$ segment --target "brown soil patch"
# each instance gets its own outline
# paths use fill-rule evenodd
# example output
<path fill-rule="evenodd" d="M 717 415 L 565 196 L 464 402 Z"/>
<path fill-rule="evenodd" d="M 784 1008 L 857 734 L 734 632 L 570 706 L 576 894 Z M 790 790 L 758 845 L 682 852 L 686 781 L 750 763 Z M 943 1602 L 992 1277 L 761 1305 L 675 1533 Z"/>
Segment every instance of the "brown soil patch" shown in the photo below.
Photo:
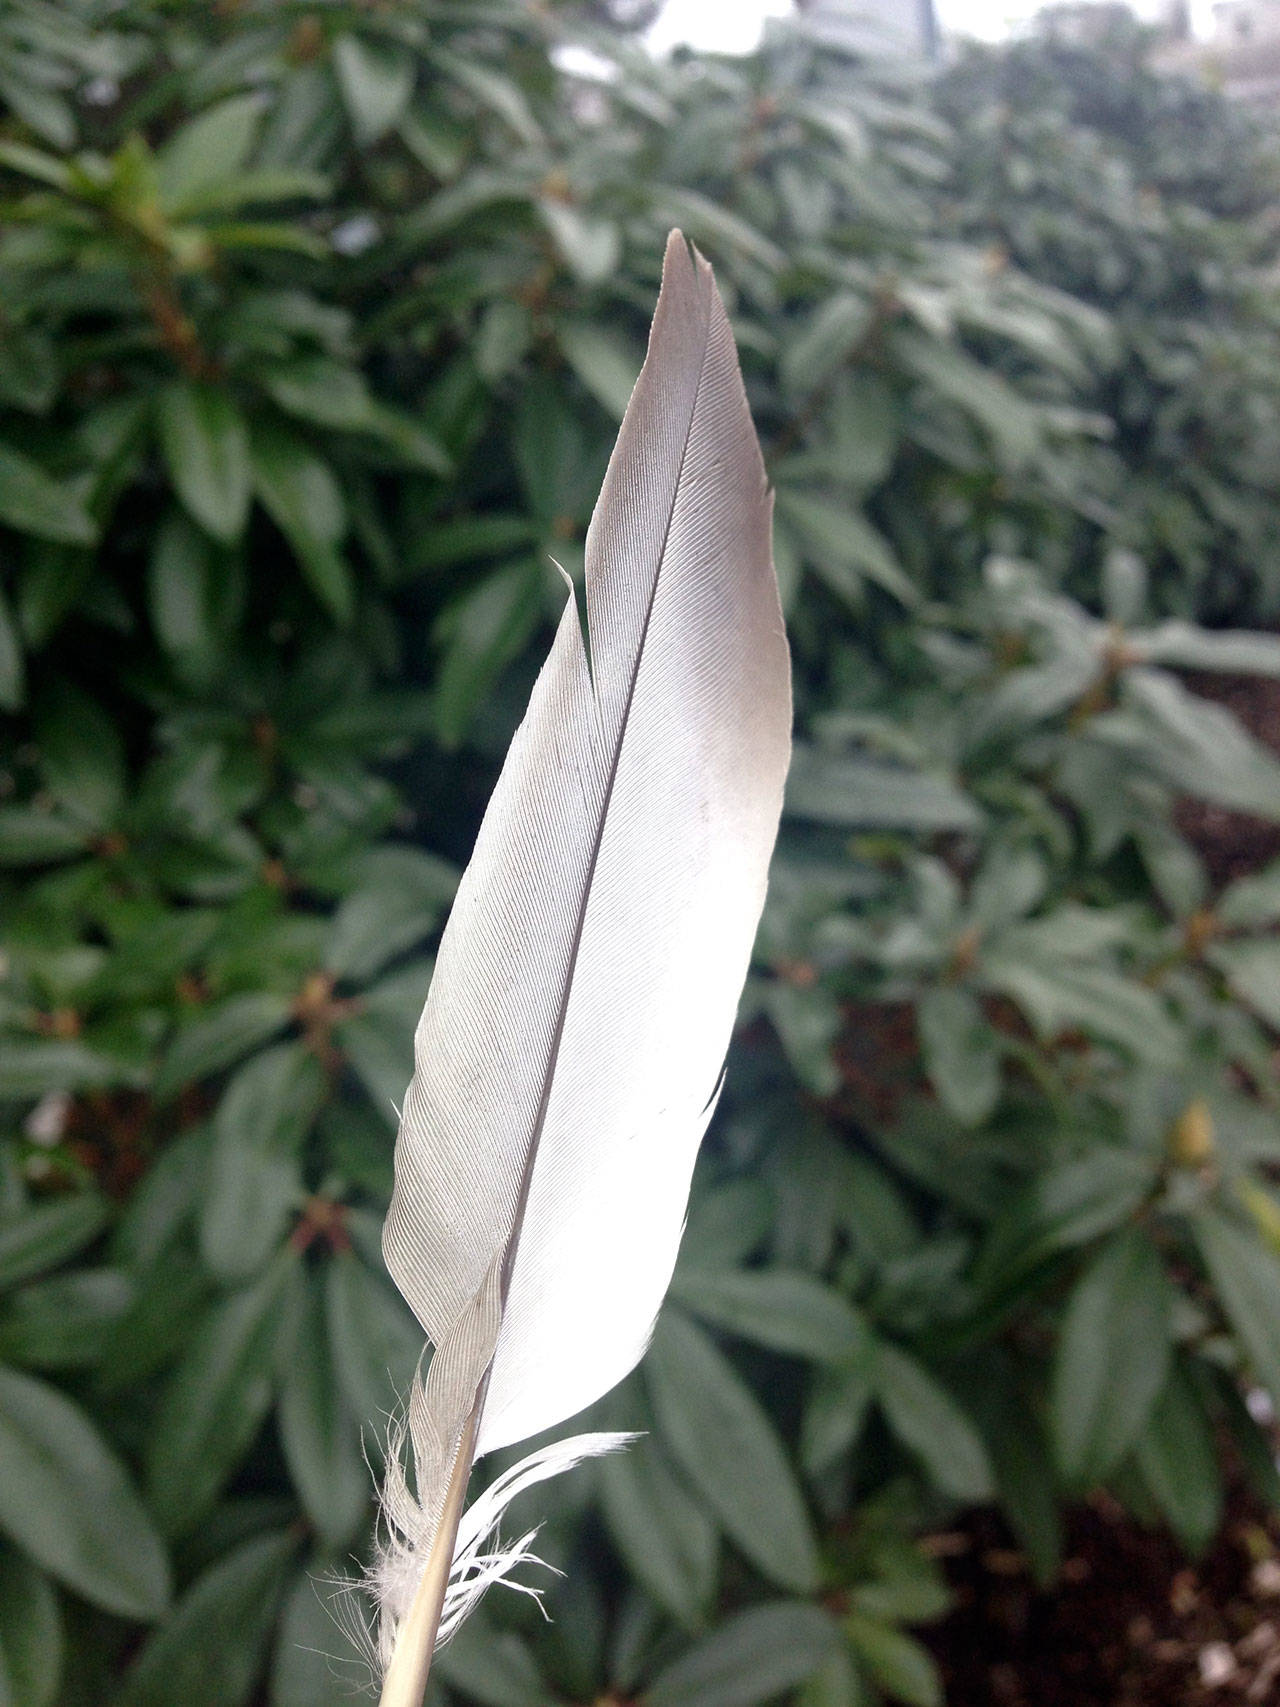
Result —
<path fill-rule="evenodd" d="M 947 1707 L 1275 1707 L 1280 1701 L 1280 1528 L 1275 1519 L 1243 1508 L 1232 1515 L 1210 1556 L 1191 1567 L 1170 1537 L 1142 1529 L 1111 1502 L 1102 1498 L 1073 1515 L 1062 1581 L 1048 1592 L 1037 1589 L 993 1513 L 977 1513 L 949 1542 L 947 1569 L 957 1596 L 956 1609 L 925 1637 L 944 1673 Z"/>
<path fill-rule="evenodd" d="M 1280 856 L 1280 824 L 1185 798 L 1177 804 L 1176 824 L 1205 860 L 1215 892 L 1238 878 L 1250 874 Z M 1257 678 L 1192 675 L 1186 678 L 1190 690 L 1229 709 L 1257 739 L 1280 755 L 1280 681 Z"/>

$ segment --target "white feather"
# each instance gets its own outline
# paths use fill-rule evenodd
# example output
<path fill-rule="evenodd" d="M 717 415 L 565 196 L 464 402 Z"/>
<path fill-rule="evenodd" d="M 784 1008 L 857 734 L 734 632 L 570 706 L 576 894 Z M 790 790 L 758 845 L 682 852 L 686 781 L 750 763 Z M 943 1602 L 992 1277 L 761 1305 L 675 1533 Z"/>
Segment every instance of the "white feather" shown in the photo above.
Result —
<path fill-rule="evenodd" d="M 672 233 L 649 347 L 586 539 L 586 597 L 590 664 L 571 597 L 496 786 L 445 932 L 415 1045 L 416 1065 L 397 1142 L 395 1192 L 383 1236 L 387 1265 L 436 1349 L 424 1386 L 410 1400 L 416 1493 L 392 1465 L 386 1499 L 393 1536 L 378 1565 L 386 1658 L 440 1526 L 456 1458 L 503 1448 L 561 1422 L 612 1388 L 641 1358 L 674 1265 L 696 1152 L 712 1109 L 764 895 L 790 747 L 790 667 L 770 549 L 771 503 L 729 327 L 709 266 Z M 481 1553 L 504 1502 L 496 1484 L 462 1523 L 442 1632 L 497 1572 L 498 1557 Z M 535 1456 L 504 1481 L 511 1490 L 600 1447 L 572 1442 Z"/>

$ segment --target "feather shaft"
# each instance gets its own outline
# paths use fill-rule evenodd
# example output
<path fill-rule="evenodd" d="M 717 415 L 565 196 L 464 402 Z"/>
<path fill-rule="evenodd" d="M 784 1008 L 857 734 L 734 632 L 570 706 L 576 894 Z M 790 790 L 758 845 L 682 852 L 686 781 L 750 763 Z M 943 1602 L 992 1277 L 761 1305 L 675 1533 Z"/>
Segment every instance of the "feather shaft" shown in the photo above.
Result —
<path fill-rule="evenodd" d="M 437 1530 L 426 1565 L 407 1614 L 400 1627 L 395 1648 L 383 1682 L 379 1707 L 420 1707 L 425 1694 L 471 1470 L 484 1391 L 483 1381 L 459 1444 Z"/>

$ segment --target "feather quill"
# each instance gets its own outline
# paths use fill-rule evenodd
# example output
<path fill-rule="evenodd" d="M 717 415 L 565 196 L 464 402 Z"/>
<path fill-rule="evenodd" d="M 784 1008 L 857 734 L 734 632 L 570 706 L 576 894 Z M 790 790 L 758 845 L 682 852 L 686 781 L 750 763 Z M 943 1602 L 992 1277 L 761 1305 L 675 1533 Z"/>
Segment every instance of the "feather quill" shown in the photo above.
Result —
<path fill-rule="evenodd" d="M 586 644 L 572 593 L 495 789 L 445 931 L 415 1043 L 415 1068 L 396 1145 L 394 1194 L 383 1235 L 387 1266 L 436 1349 L 408 1404 L 414 1487 L 392 1452 L 383 1501 L 387 1531 L 374 1566 L 384 1707 L 419 1707 L 433 1648 L 512 1562 L 527 1557 L 532 1535 L 503 1550 L 491 1543 L 504 1503 L 523 1487 L 627 1438 L 592 1434 L 543 1449 L 508 1473 L 462 1515 L 471 1462 L 565 1421 L 613 1387 L 641 1359 L 675 1263 L 696 1151 L 711 1114 L 764 896 L 790 750 L 790 667 L 770 546 L 771 499 L 741 380 L 732 333 L 708 263 L 672 232 L 648 349 L 586 538 Z"/>

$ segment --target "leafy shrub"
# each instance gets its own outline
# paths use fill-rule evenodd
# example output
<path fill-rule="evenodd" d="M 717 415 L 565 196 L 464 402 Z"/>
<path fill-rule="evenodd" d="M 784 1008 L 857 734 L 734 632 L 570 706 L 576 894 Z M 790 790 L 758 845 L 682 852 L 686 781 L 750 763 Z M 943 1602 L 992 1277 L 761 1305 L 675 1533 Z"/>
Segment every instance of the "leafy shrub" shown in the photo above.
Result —
<path fill-rule="evenodd" d="M 1199 1550 L 1219 1523 L 1223 1433 L 1275 1498 L 1265 1439 L 1239 1396 L 1244 1377 L 1280 1393 L 1280 1245 L 1272 1055 L 1280 1014 L 1280 878 L 1264 870 L 1215 893 L 1174 812 L 1183 794 L 1280 822 L 1280 764 L 1178 672 L 1280 675 L 1280 642 L 1185 621 L 1204 563 L 1236 562 L 1262 522 L 1254 470 L 1230 462 L 1237 420 L 1274 421 L 1274 296 L 1221 289 L 1214 324 L 1249 347 L 1227 405 L 1206 404 L 1193 369 L 1164 373 L 1159 410 L 1217 435 L 1212 492 L 1116 388 L 1143 348 L 1191 335 L 1054 271 L 1033 245 L 992 256 L 992 221 L 1017 211 L 979 164 L 998 113 L 963 80 L 1052 73 L 1052 45 L 960 69 L 942 91 L 840 53 L 797 26 L 748 59 L 651 65 L 624 39 L 499 0 L 194 8 L 14 0 L 1 19 L 0 693 L 5 709 L 0 1229 L 0 1658 L 17 1702 L 235 1707 L 264 1686 L 275 1707 L 348 1700 L 352 1677 L 314 1581 L 349 1571 L 371 1524 L 364 1459 L 421 1346 L 377 1254 L 395 1121 L 436 933 L 559 598 L 551 557 L 580 573 L 584 527 L 640 353 L 667 225 L 677 221 L 710 252 L 732 304 L 772 476 L 796 664 L 800 737 L 783 840 L 722 1114 L 704 1157 L 674 1293 L 643 1369 L 599 1408 L 644 1443 L 567 1481 L 544 1539 L 555 1622 L 500 1596 L 441 1658 L 438 1694 L 488 1704 L 641 1696 L 654 1707 L 940 1699 L 933 1663 L 908 1629 L 945 1611 L 946 1583 L 914 1538 L 964 1505 L 997 1498 L 1039 1576 L 1053 1580 L 1063 1503 L 1100 1483 Z M 1182 216 L 1145 234 L 1153 278 L 1195 227 L 1210 251 L 1266 254 L 1262 156 L 1233 156 L 1234 191 L 1180 186 Z M 1129 478 L 1201 507 L 1160 535 Z M 620 67 L 615 80 L 560 69 L 567 37 Z M 1092 119 L 1052 116 L 1080 158 L 1098 150 Z M 1103 158 L 1073 217 L 1095 233 Z M 1206 123 L 1236 135 L 1220 100 L 1196 96 Z"/>
<path fill-rule="evenodd" d="M 1277 392 L 1275 275 L 1278 231 L 1273 213 L 1280 177 L 1275 128 L 1201 84 L 1156 73 L 1146 63 L 1148 35 L 1132 22 L 1114 26 L 1088 50 L 1052 35 L 996 53 L 974 48 L 946 76 L 938 98 L 957 126 L 955 229 L 967 239 L 992 243 L 994 254 L 1107 313 L 1115 341 L 1112 360 L 1095 375 L 1090 396 L 1115 429 L 1097 454 L 1089 479 L 1109 538 L 1146 558 L 1160 608 L 1183 615 L 1212 613 L 1220 620 L 1274 619 L 1280 594 L 1280 541 L 1273 498 L 1280 469 L 1280 396 Z M 1084 526 L 1075 569 L 1096 593 L 1089 556 L 1094 526 Z"/>

